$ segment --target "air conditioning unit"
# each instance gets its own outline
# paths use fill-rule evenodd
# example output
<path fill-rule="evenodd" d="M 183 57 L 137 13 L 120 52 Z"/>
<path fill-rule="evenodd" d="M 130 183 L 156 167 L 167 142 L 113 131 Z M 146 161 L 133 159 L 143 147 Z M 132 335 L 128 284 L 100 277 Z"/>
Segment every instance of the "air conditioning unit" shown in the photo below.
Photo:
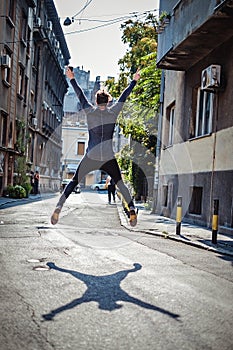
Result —
<path fill-rule="evenodd" d="M 35 22 L 35 27 L 41 27 L 42 23 L 41 18 L 40 17 L 36 17 Z"/>
<path fill-rule="evenodd" d="M 1 56 L 1 66 L 3 66 L 5 68 L 10 68 L 11 63 L 11 59 L 10 56 L 6 54 L 6 55 Z"/>
<path fill-rule="evenodd" d="M 38 121 L 37 118 L 32 118 L 32 125 L 36 127 L 38 125 Z"/>
<path fill-rule="evenodd" d="M 202 71 L 201 78 L 201 89 L 204 90 L 214 90 L 220 88 L 220 83 L 221 83 L 220 79 L 221 75 L 221 66 L 216 64 L 213 64 L 211 65 Z"/>
<path fill-rule="evenodd" d="M 52 22 L 51 21 L 47 21 L 47 29 L 51 31 L 52 29 Z"/>

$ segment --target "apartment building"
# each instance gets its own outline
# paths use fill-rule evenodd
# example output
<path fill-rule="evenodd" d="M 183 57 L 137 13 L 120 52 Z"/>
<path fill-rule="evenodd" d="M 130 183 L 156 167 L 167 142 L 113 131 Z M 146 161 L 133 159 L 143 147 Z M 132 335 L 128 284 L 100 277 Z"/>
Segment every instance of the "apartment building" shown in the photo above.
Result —
<path fill-rule="evenodd" d="M 44 1 L 40 0 L 8 0 L 0 2 L 0 62 L 1 68 L 0 95 L 0 195 L 7 185 L 14 184 L 22 171 L 28 172 L 38 170 L 40 174 L 40 190 L 56 190 L 60 185 L 60 160 L 62 147 L 61 140 L 63 109 L 63 99 L 68 87 L 64 73 L 64 66 L 69 63 L 70 56 L 61 26 L 53 0 Z"/>
<path fill-rule="evenodd" d="M 233 93 L 233 0 L 211 0 L 207 1 L 197 0 L 160 0 L 161 25 L 159 32 L 157 66 L 163 70 L 163 78 L 161 86 L 161 105 L 159 127 L 159 141 L 157 159 L 158 178 L 157 184 L 157 211 L 161 214 L 175 219 L 178 196 L 182 198 L 182 205 L 183 221 L 211 227 L 214 201 L 219 204 L 219 230 L 233 235 Z"/>

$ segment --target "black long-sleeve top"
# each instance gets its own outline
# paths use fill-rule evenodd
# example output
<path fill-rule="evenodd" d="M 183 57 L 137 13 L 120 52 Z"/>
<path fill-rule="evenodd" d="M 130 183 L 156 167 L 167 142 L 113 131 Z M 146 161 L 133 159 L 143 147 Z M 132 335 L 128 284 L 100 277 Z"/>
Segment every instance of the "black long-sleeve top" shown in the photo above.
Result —
<path fill-rule="evenodd" d="M 108 161 L 114 157 L 114 154 L 112 145 L 112 141 L 116 120 L 119 114 L 123 107 L 123 105 L 129 95 L 136 84 L 134 79 L 123 92 L 116 103 L 112 104 L 110 107 L 106 107 L 106 109 L 102 110 L 97 106 L 92 105 L 87 99 L 82 89 L 77 83 L 75 79 L 71 79 L 71 83 L 79 99 L 82 108 L 85 112 L 87 117 L 88 130 L 89 134 L 88 147 L 86 151 L 87 156 L 92 159 L 104 161 Z"/>

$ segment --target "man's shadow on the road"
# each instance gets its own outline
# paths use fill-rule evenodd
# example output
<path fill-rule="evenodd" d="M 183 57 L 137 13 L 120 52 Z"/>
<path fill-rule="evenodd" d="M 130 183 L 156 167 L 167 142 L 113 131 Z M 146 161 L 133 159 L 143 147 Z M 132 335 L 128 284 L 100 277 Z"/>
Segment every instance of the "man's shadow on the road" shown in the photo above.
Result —
<path fill-rule="evenodd" d="M 64 311 L 69 310 L 83 303 L 93 302 L 97 302 L 99 306 L 99 309 L 104 310 L 112 311 L 121 308 L 123 305 L 116 303 L 119 301 L 132 303 L 141 307 L 159 312 L 175 319 L 176 319 L 180 316 L 161 308 L 140 300 L 130 295 L 123 290 L 120 286 L 121 281 L 125 279 L 129 273 L 135 272 L 141 269 L 141 265 L 137 263 L 134 264 L 134 268 L 126 270 L 120 271 L 110 275 L 98 276 L 90 275 L 86 274 L 76 271 L 64 269 L 57 266 L 53 262 L 48 262 L 47 265 L 52 269 L 69 274 L 85 283 L 87 287 L 87 289 L 84 294 L 80 297 L 46 314 L 42 315 L 43 319 L 47 321 L 53 320 L 56 315 Z"/>

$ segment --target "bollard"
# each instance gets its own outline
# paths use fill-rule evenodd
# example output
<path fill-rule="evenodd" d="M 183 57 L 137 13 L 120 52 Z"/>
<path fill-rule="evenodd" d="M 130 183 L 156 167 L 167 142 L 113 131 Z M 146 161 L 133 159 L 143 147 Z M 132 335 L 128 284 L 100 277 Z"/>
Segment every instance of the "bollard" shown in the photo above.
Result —
<path fill-rule="evenodd" d="M 217 244 L 217 240 L 218 224 L 218 219 L 219 205 L 219 201 L 220 200 L 216 199 L 215 198 L 214 203 L 212 222 L 212 242 L 213 244 Z"/>
<path fill-rule="evenodd" d="M 180 235 L 181 228 L 182 214 L 182 197 L 178 197 L 177 202 L 177 206 L 176 223 L 176 234 L 179 235 Z"/>

